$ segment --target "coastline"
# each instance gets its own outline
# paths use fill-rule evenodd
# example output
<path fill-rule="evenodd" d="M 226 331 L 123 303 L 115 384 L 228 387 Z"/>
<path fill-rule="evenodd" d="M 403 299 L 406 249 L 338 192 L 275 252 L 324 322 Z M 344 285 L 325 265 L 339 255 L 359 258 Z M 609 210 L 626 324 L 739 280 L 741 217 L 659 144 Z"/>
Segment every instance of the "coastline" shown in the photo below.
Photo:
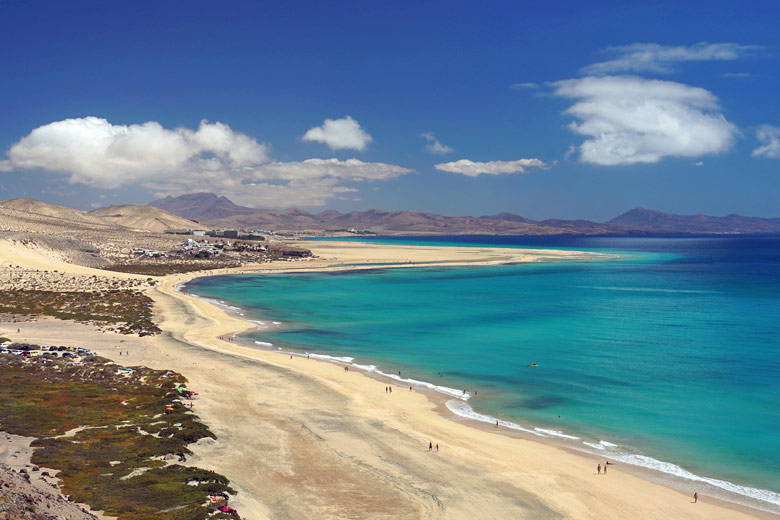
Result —
<path fill-rule="evenodd" d="M 604 440 L 597 443 L 583 441 L 576 432 L 565 432 L 553 427 L 522 424 L 498 416 L 486 415 L 470 404 L 470 399 L 475 396 L 467 391 L 385 372 L 370 359 L 357 363 L 354 358 L 337 353 L 325 354 L 296 350 L 286 350 L 273 344 L 241 337 L 247 333 L 272 329 L 271 320 L 256 316 L 252 319 L 242 318 L 246 311 L 221 300 L 217 300 L 184 291 L 188 296 L 206 301 L 218 307 L 232 317 L 254 323 L 255 327 L 234 336 L 234 341 L 248 348 L 282 356 L 295 356 L 345 366 L 383 384 L 400 385 L 404 390 L 411 385 L 415 392 L 424 393 L 435 406 L 436 413 L 446 419 L 459 422 L 469 427 L 545 444 L 591 460 L 596 464 L 608 459 L 613 464 L 620 464 L 623 470 L 644 479 L 684 493 L 688 488 L 697 487 L 700 495 L 705 494 L 726 507 L 744 508 L 748 511 L 757 510 L 768 514 L 767 518 L 777 518 L 778 512 L 772 510 L 773 504 L 755 496 L 765 494 L 771 499 L 777 499 L 776 493 L 755 487 L 749 487 L 714 478 L 691 473 L 677 464 L 637 454 L 632 449 L 630 454 L 609 450 L 618 446 Z M 500 426 L 498 430 L 492 428 L 497 420 Z M 426 265 L 416 265 L 415 268 L 426 268 Z"/>
<path fill-rule="evenodd" d="M 392 398 L 383 392 L 384 383 L 335 365 L 221 341 L 216 338 L 254 328 L 255 324 L 231 315 L 204 299 L 177 292 L 176 286 L 197 276 L 240 273 L 302 272 L 306 270 L 351 270 L 358 259 L 353 255 L 337 264 L 334 258 L 296 264 L 170 276 L 146 293 L 153 298 L 163 333 L 160 337 L 126 339 L 118 335 L 85 330 L 90 327 L 73 323 L 51 327 L 47 334 L 61 334 L 64 328 L 73 342 L 91 337 L 101 355 L 115 356 L 119 341 L 130 347 L 129 361 L 180 369 L 203 396 L 197 404 L 199 414 L 215 431 L 218 441 L 196 445 L 193 463 L 225 473 L 240 491 L 235 501 L 247 518 L 268 518 L 283 510 L 296 517 L 464 518 L 468 517 L 571 518 L 774 518 L 778 516 L 705 497 L 694 507 L 686 495 L 614 466 L 608 476 L 594 476 L 596 459 L 539 441 L 493 431 L 491 427 L 453 417 L 432 392 L 396 392 Z M 484 264 L 473 258 L 448 258 L 438 265 L 487 265 L 507 262 L 506 254 L 483 253 Z M 377 261 L 410 256 L 407 249 L 364 264 L 367 269 L 377 268 Z M 428 442 L 441 443 L 441 453 L 427 454 Z M 442 251 L 428 251 L 421 257 L 441 260 Z M 33 338 L 33 323 L 22 333 Z M 422 264 L 406 263 L 398 267 L 414 267 Z"/>

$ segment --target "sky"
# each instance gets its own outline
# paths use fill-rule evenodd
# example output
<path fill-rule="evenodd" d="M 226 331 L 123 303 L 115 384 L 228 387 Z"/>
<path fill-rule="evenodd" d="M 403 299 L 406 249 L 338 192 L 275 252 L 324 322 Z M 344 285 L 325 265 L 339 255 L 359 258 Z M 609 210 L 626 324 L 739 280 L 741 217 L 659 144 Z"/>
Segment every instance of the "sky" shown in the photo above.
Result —
<path fill-rule="evenodd" d="M 638 206 L 672 213 L 780 217 L 780 4 L 771 1 L 621 2 L 295 2 L 29 2 L 0 0 L 0 199 L 31 198 L 87 210 L 117 204 L 144 204 L 162 196 L 209 191 L 250 207 L 350 211 L 374 208 L 476 216 L 510 212 L 536 219 L 559 218 L 605 221 Z"/>

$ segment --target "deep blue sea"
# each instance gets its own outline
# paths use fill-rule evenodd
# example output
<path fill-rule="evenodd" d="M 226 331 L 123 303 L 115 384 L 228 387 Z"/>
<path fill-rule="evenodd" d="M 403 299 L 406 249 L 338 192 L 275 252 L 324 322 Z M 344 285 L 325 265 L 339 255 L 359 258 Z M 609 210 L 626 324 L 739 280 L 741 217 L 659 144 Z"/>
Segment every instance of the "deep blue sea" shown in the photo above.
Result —
<path fill-rule="evenodd" d="M 362 240 L 424 244 L 577 249 L 613 253 L 610 261 L 524 264 L 489 267 L 398 269 L 357 272 L 199 278 L 187 284 L 187 291 L 240 307 L 244 313 L 269 325 L 269 330 L 252 338 L 275 348 L 350 358 L 357 365 L 373 365 L 380 371 L 453 389 L 449 408 L 457 413 L 546 436 L 615 461 L 645 466 L 695 482 L 695 486 L 716 495 L 726 491 L 763 500 L 770 511 L 780 509 L 780 237 L 727 237 L 646 238 L 628 237 L 402 237 Z"/>

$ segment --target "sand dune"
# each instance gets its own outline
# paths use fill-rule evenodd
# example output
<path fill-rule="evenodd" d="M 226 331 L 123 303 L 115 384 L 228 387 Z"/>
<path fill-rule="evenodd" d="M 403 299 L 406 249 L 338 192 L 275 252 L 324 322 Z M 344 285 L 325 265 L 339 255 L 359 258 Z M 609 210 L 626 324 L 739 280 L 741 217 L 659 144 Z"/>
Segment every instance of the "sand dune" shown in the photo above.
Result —
<path fill-rule="evenodd" d="M 96 217 L 106 222 L 112 223 L 136 230 L 160 233 L 172 229 L 206 229 L 206 228 L 190 220 L 172 214 L 161 209 L 145 205 L 121 205 L 101 208 L 88 212 L 89 216 Z"/>

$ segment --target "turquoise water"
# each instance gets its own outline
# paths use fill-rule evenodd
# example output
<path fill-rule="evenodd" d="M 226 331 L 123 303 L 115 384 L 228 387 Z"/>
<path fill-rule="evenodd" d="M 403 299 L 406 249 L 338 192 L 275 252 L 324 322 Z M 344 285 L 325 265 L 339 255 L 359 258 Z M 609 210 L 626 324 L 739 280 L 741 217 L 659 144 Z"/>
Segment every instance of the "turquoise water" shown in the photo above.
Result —
<path fill-rule="evenodd" d="M 732 484 L 717 484 L 712 495 L 724 488 L 780 505 L 780 495 L 730 485 L 780 492 L 780 269 L 780 238 L 675 239 L 526 237 L 465 239 L 457 236 L 452 243 L 514 247 L 555 247 L 626 252 L 618 261 L 565 264 L 530 264 L 499 267 L 403 269 L 328 274 L 210 277 L 189 282 L 186 290 L 241 307 L 248 314 L 281 325 L 253 338 L 285 349 L 352 357 L 357 364 L 375 364 L 381 371 L 477 394 L 466 403 L 453 399 L 453 409 L 464 415 L 494 417 L 539 434 L 564 433 L 571 445 L 620 461 L 651 467 L 676 476 L 718 478 Z"/>

